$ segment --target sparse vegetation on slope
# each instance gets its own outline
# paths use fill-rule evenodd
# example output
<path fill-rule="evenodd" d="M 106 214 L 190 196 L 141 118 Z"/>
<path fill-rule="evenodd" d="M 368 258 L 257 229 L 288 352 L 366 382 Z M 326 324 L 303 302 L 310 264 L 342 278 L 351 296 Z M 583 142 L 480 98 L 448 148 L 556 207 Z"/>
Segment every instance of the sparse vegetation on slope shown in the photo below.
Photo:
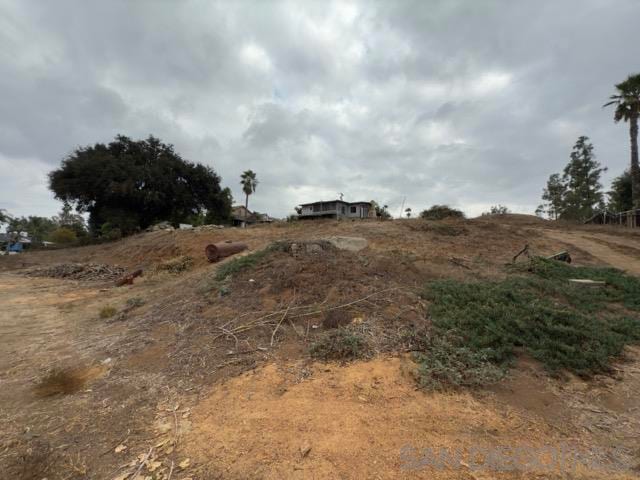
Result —
<path fill-rule="evenodd" d="M 440 390 L 452 387 L 476 387 L 496 382 L 503 378 L 506 370 L 489 361 L 490 355 L 488 349 L 474 349 L 464 345 L 464 340 L 454 335 L 440 334 L 424 336 L 422 342 L 423 352 L 416 353 L 414 357 L 418 364 L 418 382 L 425 388 Z"/>
<path fill-rule="evenodd" d="M 343 328 L 331 330 L 323 334 L 310 348 L 310 352 L 313 357 L 324 360 L 351 360 L 364 357 L 368 351 L 367 343 L 361 335 Z"/>
<path fill-rule="evenodd" d="M 251 253 L 247 255 L 235 257 L 225 263 L 220 265 L 216 271 L 215 280 L 221 282 L 225 281 L 229 277 L 239 272 L 252 268 L 260 262 L 268 253 L 272 251 L 272 247 L 268 247 L 268 248 Z"/>

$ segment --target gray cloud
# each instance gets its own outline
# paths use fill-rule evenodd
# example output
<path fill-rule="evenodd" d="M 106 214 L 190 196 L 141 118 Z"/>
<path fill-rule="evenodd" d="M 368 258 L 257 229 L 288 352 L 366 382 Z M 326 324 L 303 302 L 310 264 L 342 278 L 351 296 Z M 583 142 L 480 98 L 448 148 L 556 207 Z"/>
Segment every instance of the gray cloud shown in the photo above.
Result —
<path fill-rule="evenodd" d="M 77 146 L 111 139 L 117 132 L 140 138 L 152 133 L 173 144 L 186 158 L 213 166 L 240 199 L 239 174 L 249 167 L 256 171 L 261 182 L 250 203 L 255 209 L 284 217 L 297 203 L 344 194 L 347 199 L 377 199 L 397 211 L 404 198 L 415 211 L 434 203 L 451 203 L 474 215 L 499 202 L 518 211 L 533 212 L 548 174 L 561 170 L 578 135 L 591 136 L 600 160 L 610 168 L 607 180 L 625 169 L 628 160 L 626 128 L 612 124 L 611 113 L 600 108 L 616 83 L 637 69 L 630 61 L 640 53 L 634 38 L 640 7 L 636 0 L 581 0 L 525 2 L 460 0 L 377 2 L 218 2 L 198 1 L 28 2 L 0 0 L 0 165 L 0 206 L 18 214 L 54 214 L 59 207 L 46 188 L 46 173 Z"/>

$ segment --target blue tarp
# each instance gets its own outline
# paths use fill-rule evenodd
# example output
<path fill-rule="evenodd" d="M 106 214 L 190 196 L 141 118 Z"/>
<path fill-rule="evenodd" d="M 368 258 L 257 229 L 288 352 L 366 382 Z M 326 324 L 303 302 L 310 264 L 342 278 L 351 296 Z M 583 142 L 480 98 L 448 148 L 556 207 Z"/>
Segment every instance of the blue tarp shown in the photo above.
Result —
<path fill-rule="evenodd" d="M 19 242 L 15 242 L 17 243 L 10 244 L 8 250 L 8 251 L 13 252 L 22 252 L 23 250 L 23 244 Z"/>

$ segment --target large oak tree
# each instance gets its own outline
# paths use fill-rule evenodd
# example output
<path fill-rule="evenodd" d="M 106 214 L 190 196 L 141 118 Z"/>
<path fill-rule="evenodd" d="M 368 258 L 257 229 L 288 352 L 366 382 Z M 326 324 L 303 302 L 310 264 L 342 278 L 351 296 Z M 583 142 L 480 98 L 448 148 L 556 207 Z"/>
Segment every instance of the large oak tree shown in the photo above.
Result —
<path fill-rule="evenodd" d="M 152 136 L 145 140 L 134 141 L 125 136 L 119 135 L 108 145 L 100 143 L 78 149 L 62 161 L 61 167 L 49 174 L 50 187 L 58 199 L 74 205 L 79 212 L 88 212 L 90 228 L 96 233 L 106 223 L 126 234 L 160 221 L 180 222 L 194 215 L 206 214 L 209 221 L 220 221 L 228 218 L 230 214 L 230 197 L 220 186 L 220 177 L 209 167 L 184 160 L 171 146 Z"/>

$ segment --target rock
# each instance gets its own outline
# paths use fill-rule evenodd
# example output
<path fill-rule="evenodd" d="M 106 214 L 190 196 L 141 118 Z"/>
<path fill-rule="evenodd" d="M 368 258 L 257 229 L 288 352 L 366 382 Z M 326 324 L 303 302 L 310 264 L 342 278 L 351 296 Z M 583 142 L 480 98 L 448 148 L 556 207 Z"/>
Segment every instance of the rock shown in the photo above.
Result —
<path fill-rule="evenodd" d="M 324 239 L 339 249 L 353 252 L 357 252 L 367 247 L 369 242 L 364 238 L 360 237 L 350 237 L 335 236 Z"/>
<path fill-rule="evenodd" d="M 195 227 L 194 230 L 198 232 L 208 231 L 213 230 L 217 230 L 223 228 L 225 228 L 224 225 L 218 225 L 210 224 L 208 225 L 200 225 L 199 227 Z"/>
<path fill-rule="evenodd" d="M 147 231 L 170 230 L 174 230 L 173 226 L 167 221 L 162 221 L 147 228 Z"/>
<path fill-rule="evenodd" d="M 311 446 L 308 442 L 306 442 L 300 446 L 300 454 L 302 458 L 305 458 L 310 452 L 312 447 Z"/>
<path fill-rule="evenodd" d="M 306 252 L 311 254 L 322 253 L 323 249 L 321 245 L 313 243 L 308 243 L 310 244 L 306 244 Z"/>

